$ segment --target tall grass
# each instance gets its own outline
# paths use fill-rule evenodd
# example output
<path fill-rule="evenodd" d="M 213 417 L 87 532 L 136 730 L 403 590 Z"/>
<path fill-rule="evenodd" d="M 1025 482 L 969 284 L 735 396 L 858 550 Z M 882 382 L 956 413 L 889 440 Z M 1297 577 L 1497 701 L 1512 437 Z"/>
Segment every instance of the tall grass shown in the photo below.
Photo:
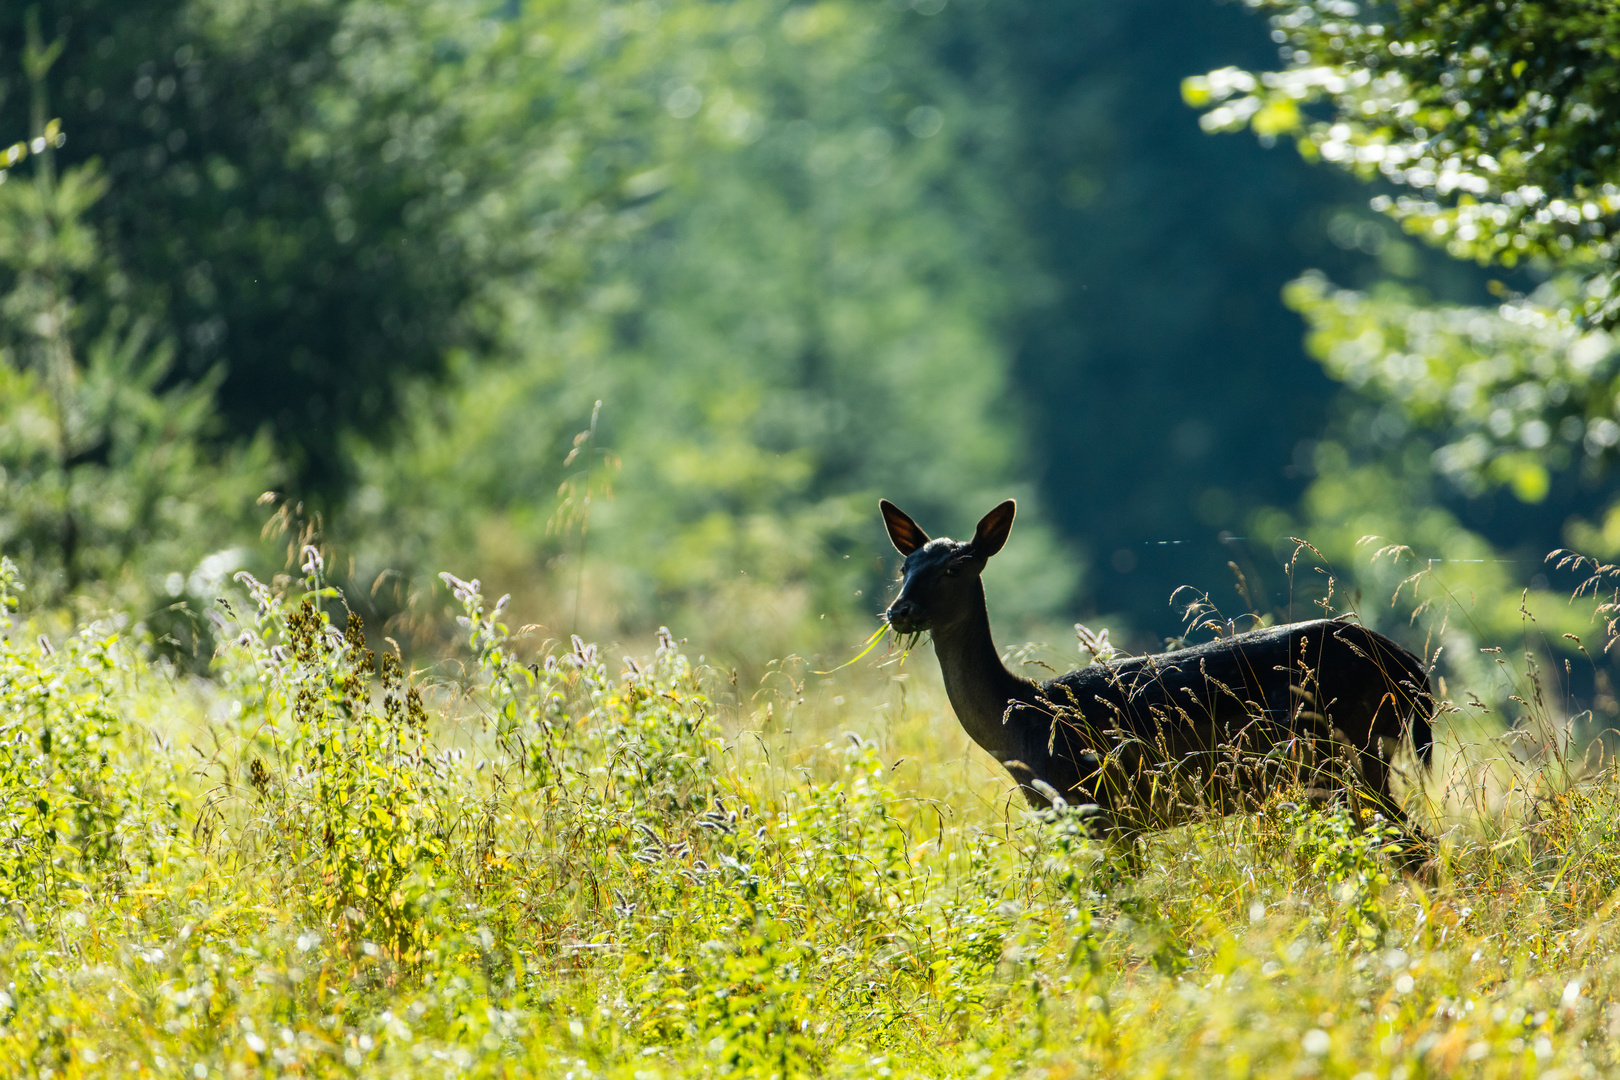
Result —
<path fill-rule="evenodd" d="M 1394 870 L 1380 835 L 1281 790 L 1256 814 L 1204 820 L 1151 837 L 1140 868 L 1121 867 L 1069 814 L 1028 814 L 997 769 L 968 745 L 922 665 L 819 676 L 784 661 L 753 694 L 693 664 L 667 631 L 644 657 L 609 658 L 587 643 L 535 654 L 473 582 L 450 578 L 467 643 L 462 663 L 409 673 L 388 643 L 367 642 L 310 552 L 304 581 L 285 593 L 249 580 L 219 618 L 221 650 L 210 682 L 186 679 L 95 625 L 52 643 L 13 619 L 0 642 L 0 889 L 0 1064 L 27 1075 L 754 1076 L 1590 1076 L 1616 1068 L 1620 786 L 1608 760 L 1578 760 L 1549 728 L 1532 747 L 1501 740 L 1453 741 L 1413 802 L 1441 837 L 1440 884 L 1428 888 Z"/>

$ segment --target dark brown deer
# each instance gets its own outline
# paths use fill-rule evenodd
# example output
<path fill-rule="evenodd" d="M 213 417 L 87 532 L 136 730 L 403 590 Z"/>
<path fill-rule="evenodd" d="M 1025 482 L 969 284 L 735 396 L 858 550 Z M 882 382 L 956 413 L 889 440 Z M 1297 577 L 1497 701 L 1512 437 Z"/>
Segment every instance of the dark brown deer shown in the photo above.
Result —
<path fill-rule="evenodd" d="M 909 516 L 884 499 L 880 505 L 889 536 L 905 559 L 901 591 L 883 617 L 898 634 L 930 632 L 953 710 L 971 738 L 1006 767 L 1034 807 L 1047 807 L 1059 798 L 1072 805 L 1094 804 L 1102 832 L 1119 839 L 1183 822 L 1200 809 L 1224 814 L 1253 809 L 1281 785 L 1298 778 L 1314 800 L 1347 791 L 1405 830 L 1405 815 L 1391 794 L 1389 754 L 1409 736 L 1425 770 L 1431 757 L 1432 698 L 1422 661 L 1387 637 L 1339 618 L 1256 629 L 1176 651 L 1097 663 L 1041 684 L 1007 671 L 992 639 L 980 572 L 1006 542 L 1016 513 L 1013 500 L 1001 503 L 979 522 L 973 540 L 930 539 Z"/>

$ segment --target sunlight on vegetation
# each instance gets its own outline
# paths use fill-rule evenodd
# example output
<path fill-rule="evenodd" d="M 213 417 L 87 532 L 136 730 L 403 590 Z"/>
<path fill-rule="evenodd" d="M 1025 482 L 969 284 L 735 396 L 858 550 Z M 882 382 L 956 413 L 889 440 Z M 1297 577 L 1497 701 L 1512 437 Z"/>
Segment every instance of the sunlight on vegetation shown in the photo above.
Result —
<path fill-rule="evenodd" d="M 0 6 L 0 1074 L 41 1077 L 1071 1077 L 1576 1078 L 1620 1074 L 1620 706 L 1613 657 L 1620 630 L 1620 200 L 1620 28 L 1610 4 L 1152 0 L 28 0 Z M 895 584 L 875 507 L 882 495 L 958 531 L 992 500 L 1019 499 L 1020 532 L 985 578 L 1007 665 L 1041 679 L 1099 660 L 1322 615 L 1352 617 L 1420 655 L 1436 694 L 1433 772 L 1397 756 L 1395 788 L 1422 839 L 1356 804 L 1284 781 L 1227 818 L 1176 802 L 1178 827 L 1107 844 L 1084 806 L 1035 811 L 956 719 L 922 635 L 871 624 Z"/>
<path fill-rule="evenodd" d="M 786 666 L 760 694 L 740 696 L 663 632 L 652 655 L 611 662 L 584 641 L 530 658 L 476 583 L 450 577 L 467 642 L 466 667 L 407 673 L 390 646 L 375 652 L 308 550 L 299 589 L 279 592 L 241 574 L 243 591 L 220 605 L 226 638 L 212 683 L 191 682 L 101 625 L 53 641 L 10 617 L 0 647 L 0 683 L 9 701 L 0 784 L 8 815 L 3 881 L 13 929 L 4 941 L 0 1060 L 39 1075 L 252 1075 L 262 1068 L 308 1075 L 954 1075 L 1251 1075 L 1590 1074 L 1613 1065 L 1609 1032 L 1620 1016 L 1613 909 L 1620 869 L 1612 854 L 1620 777 L 1609 760 L 1569 761 L 1564 746 L 1495 740 L 1451 746 L 1430 790 L 1441 799 L 1442 883 L 1427 888 L 1393 871 L 1382 834 L 1282 790 L 1256 815 L 1204 821 L 1150 838 L 1140 874 L 1124 870 L 1069 811 L 1031 813 L 950 765 L 964 744 L 935 706 L 851 672 L 814 693 Z M 870 710 L 848 731 L 836 705 L 848 694 Z M 6 563 L 2 594 L 8 609 L 24 584 Z"/>

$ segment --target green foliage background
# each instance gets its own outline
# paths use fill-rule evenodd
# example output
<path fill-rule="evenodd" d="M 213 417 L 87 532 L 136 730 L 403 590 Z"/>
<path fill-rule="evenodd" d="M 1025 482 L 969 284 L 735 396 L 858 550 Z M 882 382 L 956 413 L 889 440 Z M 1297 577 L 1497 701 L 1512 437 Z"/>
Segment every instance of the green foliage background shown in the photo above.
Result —
<path fill-rule="evenodd" d="M 25 144 L 57 117 L 67 141 L 12 164 L 3 199 L 8 398 L 4 540 L 46 607 L 76 595 L 134 611 L 198 658 L 209 651 L 208 594 L 230 569 L 295 570 L 307 543 L 342 553 L 331 568 L 371 624 L 427 648 L 443 639 L 442 566 L 471 564 L 557 636 L 625 637 L 668 623 L 712 653 L 756 666 L 788 652 L 831 654 L 864 636 L 893 566 L 869 507 L 883 494 L 939 532 L 961 532 L 998 497 L 1021 498 L 1019 538 L 992 574 L 1002 637 L 1064 641 L 1072 618 L 1102 619 L 1144 648 L 1184 631 L 1173 589 L 1189 584 L 1228 616 L 1304 617 L 1326 584 L 1285 570 L 1302 535 L 1367 618 L 1420 644 L 1437 632 L 1373 598 L 1422 565 L 1471 644 L 1520 634 L 1512 582 L 1533 588 L 1533 614 L 1568 630 L 1555 598 L 1578 582 L 1539 563 L 1561 543 L 1608 552 L 1611 434 L 1602 227 L 1607 218 L 1601 82 L 1555 86 L 1559 17 L 1513 12 L 1500 24 L 1457 9 L 1439 31 L 1403 6 L 1386 26 L 1333 6 L 1277 9 L 1270 32 L 1284 66 L 1268 75 L 1265 11 L 1185 0 L 1129 4 L 545 3 L 477 7 L 420 0 L 45 2 L 0 13 L 0 123 Z M 1542 124 L 1580 176 L 1513 149 Z M 1412 567 L 1372 568 L 1366 536 L 1411 547 Z M 1571 686 L 1585 702 L 1601 682 L 1593 668 Z M 1453 257 L 1501 261 L 1495 281 Z M 1581 117 L 1546 112 L 1565 89 Z M 1247 125 L 1262 145 L 1208 133 Z"/>

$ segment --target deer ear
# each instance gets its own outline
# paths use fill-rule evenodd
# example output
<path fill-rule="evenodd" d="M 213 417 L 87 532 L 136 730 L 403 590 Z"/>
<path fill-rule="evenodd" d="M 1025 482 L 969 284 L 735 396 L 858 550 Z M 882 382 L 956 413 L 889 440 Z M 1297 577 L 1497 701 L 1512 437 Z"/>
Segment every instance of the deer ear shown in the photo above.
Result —
<path fill-rule="evenodd" d="M 1016 502 L 1010 499 L 1000 504 L 984 516 L 978 524 L 971 546 L 976 557 L 987 559 L 1000 551 L 1008 538 L 1016 512 Z"/>
<path fill-rule="evenodd" d="M 880 508 L 889 537 L 896 548 L 902 555 L 908 556 L 914 551 L 928 543 L 930 538 L 910 517 L 893 504 L 886 500 L 880 500 Z"/>

